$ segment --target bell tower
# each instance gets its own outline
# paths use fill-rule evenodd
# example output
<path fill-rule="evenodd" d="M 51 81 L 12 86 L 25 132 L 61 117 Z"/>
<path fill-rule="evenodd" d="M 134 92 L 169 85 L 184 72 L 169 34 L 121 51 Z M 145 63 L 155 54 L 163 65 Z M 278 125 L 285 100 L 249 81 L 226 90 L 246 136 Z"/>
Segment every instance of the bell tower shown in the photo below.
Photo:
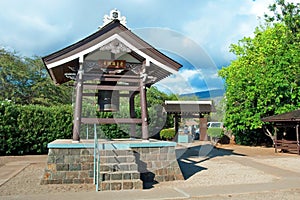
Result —
<path fill-rule="evenodd" d="M 62 84 L 74 79 L 75 84 L 75 93 L 73 131 L 73 143 L 80 142 L 80 136 L 88 135 L 86 129 L 90 126 L 101 126 L 107 124 L 128 124 L 126 131 L 132 137 L 141 137 L 144 141 L 149 139 L 148 127 L 147 94 L 147 88 L 172 74 L 177 73 L 181 65 L 163 54 L 154 48 L 127 28 L 126 17 L 122 16 L 120 10 L 112 9 L 109 14 L 104 16 L 103 20 L 103 24 L 96 32 L 73 44 L 42 58 L 48 71 L 55 84 Z M 136 114 L 135 106 L 139 103 L 140 111 L 140 115 Z M 139 102 L 135 102 L 135 96 L 139 95 Z"/>

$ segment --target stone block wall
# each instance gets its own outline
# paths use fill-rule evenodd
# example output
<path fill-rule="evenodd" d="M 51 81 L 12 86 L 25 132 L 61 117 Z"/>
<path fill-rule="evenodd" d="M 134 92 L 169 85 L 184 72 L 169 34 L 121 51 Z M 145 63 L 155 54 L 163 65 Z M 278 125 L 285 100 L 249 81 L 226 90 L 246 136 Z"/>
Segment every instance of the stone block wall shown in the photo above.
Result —
<path fill-rule="evenodd" d="M 124 150 L 100 150 L 100 170 L 99 175 L 100 181 L 99 189 L 103 190 L 142 189 L 145 184 L 149 183 L 179 180 L 183 180 L 184 179 L 176 158 L 175 149 L 174 145 L 167 147 L 141 147 Z M 94 178 L 94 148 L 50 148 L 49 150 L 47 163 L 41 184 L 93 184 Z"/>
<path fill-rule="evenodd" d="M 89 184 L 93 184 L 94 168 L 94 160 L 93 149 L 49 149 L 47 163 L 43 177 L 41 181 L 41 184 Z"/>
<path fill-rule="evenodd" d="M 134 154 L 136 158 L 136 161 L 138 165 L 138 170 L 141 174 L 141 179 L 144 183 L 147 182 L 159 182 L 179 180 L 184 180 L 182 173 L 178 164 L 175 152 L 175 146 L 171 146 L 169 147 L 149 147 L 133 148 Z"/>

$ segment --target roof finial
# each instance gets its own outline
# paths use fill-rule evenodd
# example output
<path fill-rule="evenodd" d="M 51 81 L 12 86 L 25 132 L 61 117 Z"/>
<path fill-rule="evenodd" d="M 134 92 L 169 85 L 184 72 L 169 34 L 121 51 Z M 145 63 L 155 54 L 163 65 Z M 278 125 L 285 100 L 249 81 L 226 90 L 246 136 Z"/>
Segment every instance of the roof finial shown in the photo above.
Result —
<path fill-rule="evenodd" d="M 120 11 L 115 8 L 116 9 L 114 9 L 110 11 L 110 15 L 108 16 L 109 15 L 104 15 L 103 20 L 103 25 L 100 27 L 98 28 L 101 28 L 108 24 L 109 23 L 114 20 L 119 20 L 122 25 L 126 26 L 127 20 L 126 22 L 126 17 L 124 16 L 121 17 L 121 15 Z"/>

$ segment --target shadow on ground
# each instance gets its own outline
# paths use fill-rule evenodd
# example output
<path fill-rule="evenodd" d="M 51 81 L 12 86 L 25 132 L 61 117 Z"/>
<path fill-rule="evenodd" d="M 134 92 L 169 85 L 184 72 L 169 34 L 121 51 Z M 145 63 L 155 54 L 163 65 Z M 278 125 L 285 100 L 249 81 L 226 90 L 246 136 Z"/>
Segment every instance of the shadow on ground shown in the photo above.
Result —
<path fill-rule="evenodd" d="M 214 145 L 208 144 L 203 144 L 205 145 L 200 145 L 192 147 L 181 149 L 177 149 L 176 152 L 177 160 L 185 180 L 189 178 L 194 175 L 194 174 L 207 169 L 207 168 L 202 167 L 198 165 L 203 162 L 211 159 L 217 157 L 236 155 L 241 156 L 246 156 L 242 154 L 235 153 L 231 150 L 215 148 Z M 196 158 L 198 159 L 193 159 Z M 197 160 L 199 161 L 194 161 Z"/>

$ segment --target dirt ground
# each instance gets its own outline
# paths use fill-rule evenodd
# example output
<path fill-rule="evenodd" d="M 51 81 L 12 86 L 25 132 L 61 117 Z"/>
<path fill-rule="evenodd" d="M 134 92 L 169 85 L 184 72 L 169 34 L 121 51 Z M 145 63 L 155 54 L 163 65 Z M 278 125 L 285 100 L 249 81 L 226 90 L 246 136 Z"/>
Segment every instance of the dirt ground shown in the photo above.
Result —
<path fill-rule="evenodd" d="M 271 156 L 281 157 L 282 156 L 297 156 L 297 154 L 293 153 L 280 153 L 282 152 L 275 153 L 275 149 L 271 147 L 257 146 L 245 146 L 233 144 L 223 145 L 218 144 L 217 143 L 216 148 L 218 148 L 231 151 L 234 153 L 252 157 Z"/>
<path fill-rule="evenodd" d="M 30 163 L 27 167 L 15 176 L 2 185 L 0 187 L 0 196 L 20 195 L 53 193 L 70 192 L 90 191 L 94 191 L 95 189 L 94 185 L 78 184 L 66 185 L 54 185 L 56 184 L 48 185 L 40 185 L 40 181 L 43 174 L 47 159 L 47 155 L 37 155 L 35 156 L 10 156 L 0 157 L 0 167 L 8 163 L 12 162 L 25 161 L 29 161 Z M 277 158 L 286 157 L 293 157 L 298 156 L 297 154 L 281 153 L 275 153 L 274 148 L 256 147 L 251 147 L 235 145 L 218 145 L 213 149 L 217 150 L 221 150 L 224 152 L 228 152 L 234 155 L 240 155 L 252 157 L 261 157 L 268 158 L 279 157 Z"/>

